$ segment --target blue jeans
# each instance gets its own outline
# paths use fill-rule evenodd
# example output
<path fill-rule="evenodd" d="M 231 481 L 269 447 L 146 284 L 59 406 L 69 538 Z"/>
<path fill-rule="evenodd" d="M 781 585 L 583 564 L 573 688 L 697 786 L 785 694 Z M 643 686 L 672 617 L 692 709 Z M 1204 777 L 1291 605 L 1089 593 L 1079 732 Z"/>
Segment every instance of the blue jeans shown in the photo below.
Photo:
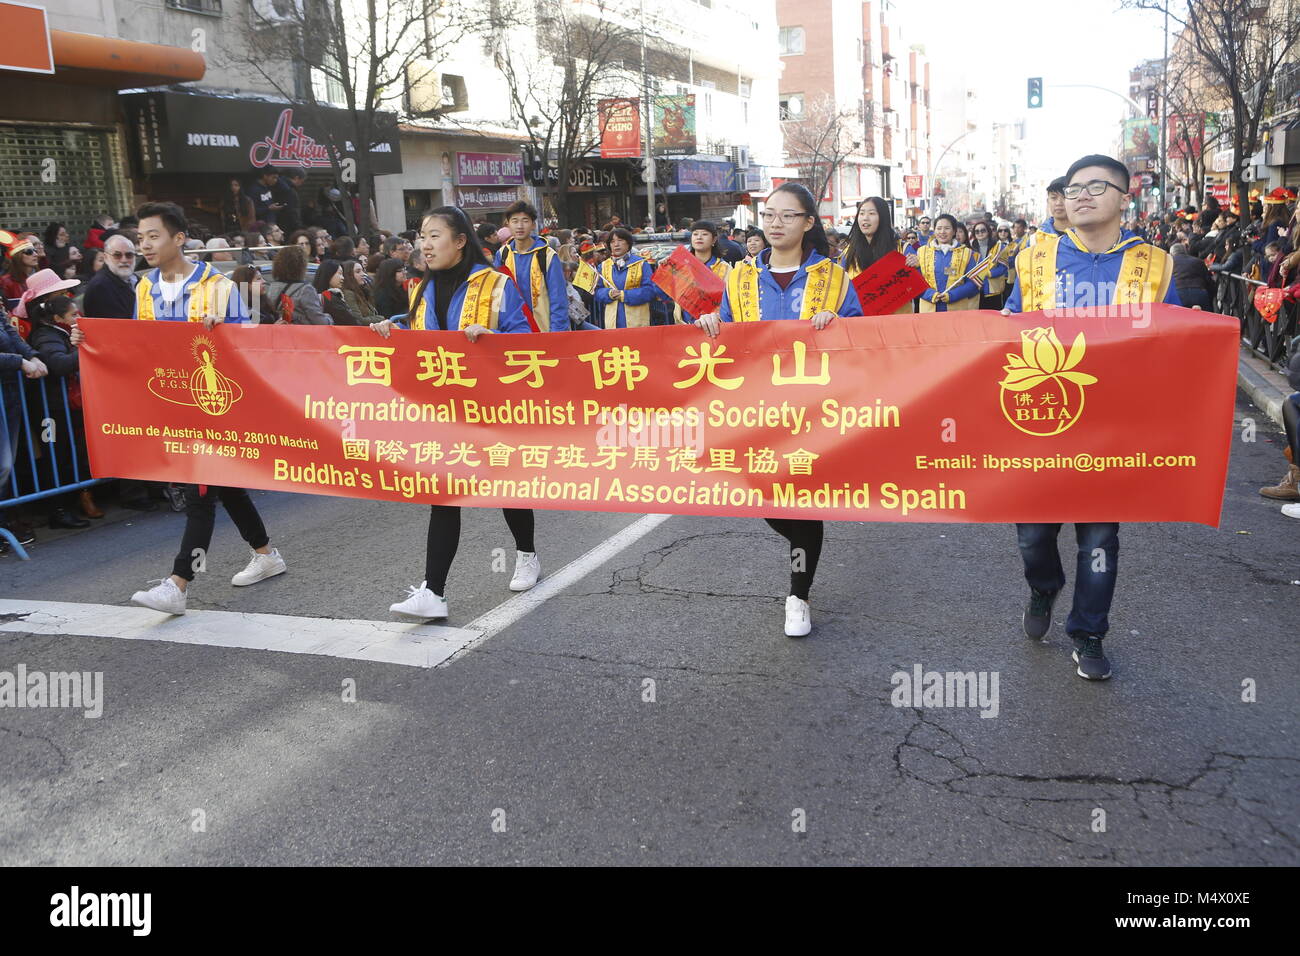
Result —
<path fill-rule="evenodd" d="M 1119 524 L 1106 522 L 1075 523 L 1077 546 L 1076 577 L 1071 610 L 1066 622 L 1066 634 L 1090 634 L 1104 637 L 1109 627 L 1108 615 L 1117 581 L 1119 540 L 1118 536 Z M 1017 528 L 1018 543 L 1025 569 L 1025 577 L 1030 586 L 1042 592 L 1056 593 L 1065 585 L 1065 576 L 1057 545 L 1061 523 L 1018 523 Z"/>

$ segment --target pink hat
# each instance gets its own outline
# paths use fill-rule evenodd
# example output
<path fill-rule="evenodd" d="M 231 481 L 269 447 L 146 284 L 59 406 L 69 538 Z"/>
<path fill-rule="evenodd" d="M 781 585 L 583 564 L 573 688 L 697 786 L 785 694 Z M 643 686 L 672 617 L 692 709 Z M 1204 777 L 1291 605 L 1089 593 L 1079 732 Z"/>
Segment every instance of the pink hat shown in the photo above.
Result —
<path fill-rule="evenodd" d="M 504 243 L 510 241 L 513 235 L 510 229 L 506 227 L 503 227 L 497 231 L 497 238 L 499 242 Z"/>
<path fill-rule="evenodd" d="M 43 269 L 32 274 L 26 281 L 26 288 L 12 314 L 19 318 L 27 318 L 26 305 L 29 301 L 57 292 L 78 286 L 81 281 L 74 279 L 60 280 L 55 272 L 50 269 Z"/>

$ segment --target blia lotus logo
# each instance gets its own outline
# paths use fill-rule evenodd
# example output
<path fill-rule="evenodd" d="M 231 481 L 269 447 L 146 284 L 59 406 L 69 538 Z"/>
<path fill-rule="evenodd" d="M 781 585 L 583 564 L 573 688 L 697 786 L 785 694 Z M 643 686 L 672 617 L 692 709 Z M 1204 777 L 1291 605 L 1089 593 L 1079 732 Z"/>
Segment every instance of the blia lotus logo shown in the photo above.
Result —
<path fill-rule="evenodd" d="M 1027 434 L 1043 437 L 1059 435 L 1073 425 L 1082 414 L 1085 400 L 1084 388 L 1097 382 L 1095 376 L 1076 370 L 1087 350 L 1083 332 L 1077 334 L 1067 355 L 1053 328 L 1039 328 L 1021 331 L 1022 349 L 1020 356 L 1007 352 L 1008 365 L 1004 366 L 1005 377 L 1000 383 L 1003 414 L 1013 426 Z"/>

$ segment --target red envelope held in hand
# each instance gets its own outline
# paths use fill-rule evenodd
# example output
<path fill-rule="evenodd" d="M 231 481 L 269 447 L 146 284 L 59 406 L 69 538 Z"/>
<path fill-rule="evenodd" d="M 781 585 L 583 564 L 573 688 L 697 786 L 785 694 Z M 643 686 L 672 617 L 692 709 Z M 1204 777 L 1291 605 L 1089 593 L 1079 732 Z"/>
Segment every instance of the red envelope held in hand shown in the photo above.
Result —
<path fill-rule="evenodd" d="M 722 301 L 725 285 L 724 280 L 709 269 L 686 246 L 677 249 L 655 269 L 652 281 L 686 312 L 697 318 L 717 311 Z"/>
<path fill-rule="evenodd" d="M 907 265 L 905 257 L 900 252 L 891 252 L 853 278 L 852 282 L 857 293 L 864 315 L 890 315 L 930 287 L 918 270 Z"/>

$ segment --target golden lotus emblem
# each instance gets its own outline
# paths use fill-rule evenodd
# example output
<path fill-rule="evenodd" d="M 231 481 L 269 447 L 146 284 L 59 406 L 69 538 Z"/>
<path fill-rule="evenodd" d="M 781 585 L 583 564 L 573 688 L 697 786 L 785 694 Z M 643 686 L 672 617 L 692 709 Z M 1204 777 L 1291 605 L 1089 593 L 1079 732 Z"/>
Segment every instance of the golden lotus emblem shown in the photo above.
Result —
<path fill-rule="evenodd" d="M 1067 353 L 1052 327 L 1021 330 L 1021 354 L 1006 353 L 1008 364 L 1002 368 L 1006 375 L 999 384 L 1002 411 L 1009 422 L 1024 433 L 1041 437 L 1060 435 L 1081 417 L 1085 401 L 1085 387 L 1097 383 L 1096 377 L 1078 370 L 1086 351 L 1085 335 L 1079 331 Z"/>

